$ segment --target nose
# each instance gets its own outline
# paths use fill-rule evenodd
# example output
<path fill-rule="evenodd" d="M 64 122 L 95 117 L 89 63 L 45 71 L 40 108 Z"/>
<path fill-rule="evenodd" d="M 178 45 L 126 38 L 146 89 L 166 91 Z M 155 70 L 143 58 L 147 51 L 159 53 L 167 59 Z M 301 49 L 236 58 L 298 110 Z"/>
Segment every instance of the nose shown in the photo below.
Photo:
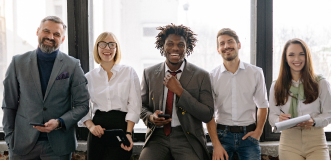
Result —
<path fill-rule="evenodd" d="M 53 40 L 54 38 L 53 34 L 48 34 L 47 37 L 48 39 Z"/>
<path fill-rule="evenodd" d="M 177 45 L 173 45 L 175 46 L 171 49 L 175 50 L 179 50 L 179 47 Z"/>
<path fill-rule="evenodd" d="M 225 48 L 229 48 L 230 47 L 229 43 L 225 43 Z"/>
<path fill-rule="evenodd" d="M 104 49 L 106 49 L 110 50 L 109 44 L 108 43 Z"/>

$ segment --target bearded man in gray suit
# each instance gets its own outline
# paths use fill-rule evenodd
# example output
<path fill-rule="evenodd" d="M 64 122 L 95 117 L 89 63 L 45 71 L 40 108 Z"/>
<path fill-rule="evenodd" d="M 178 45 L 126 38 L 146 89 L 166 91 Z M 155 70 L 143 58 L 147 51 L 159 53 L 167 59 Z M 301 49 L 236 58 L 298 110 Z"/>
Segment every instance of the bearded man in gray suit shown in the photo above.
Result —
<path fill-rule="evenodd" d="M 182 25 L 178 26 L 172 24 L 167 26 L 156 28 L 162 31 L 157 35 L 156 48 L 160 49 L 161 55 L 166 57 L 165 62 L 155 65 L 144 70 L 141 86 L 142 90 L 142 112 L 140 116 L 148 128 L 146 135 L 146 141 L 140 157 L 141 160 L 166 160 L 170 159 L 183 160 L 205 160 L 210 158 L 206 146 L 206 139 L 203 127 L 202 122 L 208 123 L 213 118 L 213 100 L 211 88 L 211 84 L 208 72 L 186 61 L 184 56 L 191 54 L 197 40 L 194 33 L 189 28 Z M 169 120 L 158 114 L 165 114 L 170 116 Z"/>
<path fill-rule="evenodd" d="M 79 120 L 87 114 L 88 110 L 88 102 L 89 98 L 86 86 L 87 81 L 81 68 L 79 60 L 62 53 L 59 49 L 65 38 L 66 27 L 60 18 L 54 16 L 50 16 L 43 19 L 37 31 L 38 40 L 39 44 L 37 49 L 20 55 L 14 56 L 11 63 L 8 68 L 4 82 L 4 95 L 2 108 L 4 113 L 3 122 L 3 129 L 5 133 L 5 140 L 9 148 L 9 158 L 14 160 L 19 159 L 71 159 L 71 152 L 75 151 L 77 144 L 75 135 L 74 126 Z M 31 122 L 44 124 L 44 126 L 30 125 Z"/>

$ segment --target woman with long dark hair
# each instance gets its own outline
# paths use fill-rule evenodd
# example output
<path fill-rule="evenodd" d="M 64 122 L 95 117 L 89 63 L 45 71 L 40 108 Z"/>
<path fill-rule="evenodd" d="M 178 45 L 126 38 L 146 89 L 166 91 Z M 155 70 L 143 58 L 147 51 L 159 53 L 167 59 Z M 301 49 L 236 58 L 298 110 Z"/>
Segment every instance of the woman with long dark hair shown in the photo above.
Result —
<path fill-rule="evenodd" d="M 282 131 L 279 146 L 279 156 L 280 160 L 302 160 L 306 159 L 323 160 L 329 160 L 329 149 L 327 145 L 323 127 L 327 126 L 331 121 L 331 94 L 330 85 L 328 81 L 320 75 L 316 75 L 314 72 L 311 53 L 306 43 L 300 39 L 295 38 L 288 41 L 285 45 L 283 50 L 279 75 L 276 81 L 271 85 L 269 99 L 270 112 L 269 119 L 271 126 L 275 126 L 275 123 L 296 117 L 308 114 L 312 117 L 310 120 L 297 124 L 297 126 Z"/>
<path fill-rule="evenodd" d="M 142 104 L 141 99 L 139 79 L 135 71 L 132 67 L 124 65 L 120 65 L 121 55 L 120 45 L 118 40 L 112 32 L 103 32 L 97 38 L 93 51 L 94 59 L 100 66 L 92 70 L 85 75 L 88 81 L 88 85 L 87 85 L 90 97 L 90 111 L 83 119 L 78 122 L 78 126 L 83 127 L 87 127 L 90 131 L 88 136 L 87 145 L 87 152 L 88 160 L 96 159 L 97 160 L 109 159 L 116 160 L 129 160 L 132 154 L 132 148 L 133 144 L 132 139 L 132 133 L 135 123 L 138 123 Z M 130 142 L 130 146 L 124 146 L 123 144 L 115 143 L 107 143 L 103 138 L 105 131 L 110 129 L 121 129 L 126 132 L 126 136 Z"/>

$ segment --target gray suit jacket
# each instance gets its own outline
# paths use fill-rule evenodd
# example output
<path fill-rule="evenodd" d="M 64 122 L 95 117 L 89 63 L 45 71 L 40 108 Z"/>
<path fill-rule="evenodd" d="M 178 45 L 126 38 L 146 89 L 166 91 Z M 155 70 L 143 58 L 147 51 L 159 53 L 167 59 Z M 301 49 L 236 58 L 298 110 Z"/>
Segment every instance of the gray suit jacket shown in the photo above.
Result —
<path fill-rule="evenodd" d="M 214 113 L 213 96 L 212 98 L 211 83 L 209 73 L 202 69 L 186 61 L 186 64 L 180 79 L 180 82 L 184 90 L 181 96 L 177 101 L 176 106 L 177 114 L 182 128 L 189 142 L 201 160 L 209 159 L 209 155 L 206 146 L 206 139 L 202 123 L 203 122 L 208 123 L 212 118 Z M 146 135 L 146 140 L 145 145 L 147 144 L 156 126 L 148 121 L 149 117 L 156 110 L 162 110 L 164 88 L 163 81 L 165 74 L 165 62 L 151 67 L 144 70 L 141 87 L 142 89 L 142 112 L 140 116 L 148 127 Z M 185 115 L 181 113 L 185 111 Z"/>
<path fill-rule="evenodd" d="M 19 155 L 26 155 L 32 150 L 37 141 L 40 132 L 32 127 L 29 122 L 43 123 L 47 122 L 51 119 L 62 118 L 65 124 L 65 129 L 54 130 L 47 134 L 51 146 L 55 154 L 60 155 L 68 154 L 76 149 L 77 143 L 75 135 L 74 126 L 81 118 L 87 114 L 88 110 L 88 103 L 89 97 L 86 85 L 87 81 L 81 68 L 78 60 L 63 53 L 59 52 L 55 60 L 46 91 L 43 98 L 38 67 L 36 50 L 20 55 L 14 56 L 11 63 L 8 68 L 5 78 L 3 82 L 4 86 L 4 95 L 2 108 L 4 113 L 3 120 L 3 129 L 5 133 L 5 141 L 14 152 Z M 63 72 L 69 73 L 69 78 L 57 80 L 55 79 Z"/>

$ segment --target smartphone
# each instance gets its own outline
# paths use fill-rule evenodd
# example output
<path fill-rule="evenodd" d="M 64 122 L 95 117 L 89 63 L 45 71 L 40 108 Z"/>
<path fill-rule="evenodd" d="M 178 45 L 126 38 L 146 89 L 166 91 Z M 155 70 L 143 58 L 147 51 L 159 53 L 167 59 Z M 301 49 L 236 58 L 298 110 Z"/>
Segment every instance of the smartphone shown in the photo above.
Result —
<path fill-rule="evenodd" d="M 158 117 L 164 117 L 166 120 L 170 118 L 170 115 L 168 114 L 158 114 Z"/>
<path fill-rule="evenodd" d="M 35 123 L 31 122 L 28 124 L 35 126 L 40 126 L 45 127 L 45 125 L 41 123 Z"/>

